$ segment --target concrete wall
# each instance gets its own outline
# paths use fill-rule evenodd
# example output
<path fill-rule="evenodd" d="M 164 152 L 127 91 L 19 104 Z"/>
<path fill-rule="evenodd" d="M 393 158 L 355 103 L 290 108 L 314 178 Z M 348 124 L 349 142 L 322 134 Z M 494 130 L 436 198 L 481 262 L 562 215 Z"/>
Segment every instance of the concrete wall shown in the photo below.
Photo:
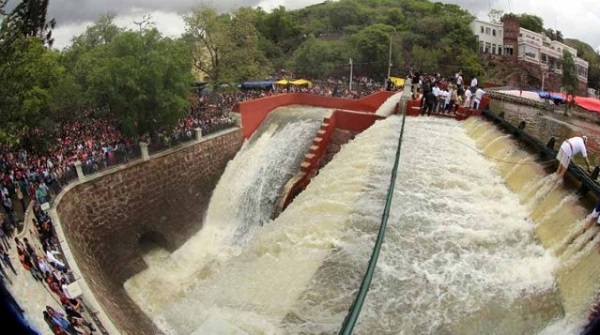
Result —
<path fill-rule="evenodd" d="M 85 182 L 69 186 L 56 200 L 55 213 L 60 223 L 60 229 L 68 242 L 68 247 L 86 284 L 119 332 L 126 334 L 160 334 L 158 330 L 126 294 L 123 284 L 127 279 L 145 268 L 140 241 L 149 239 L 171 250 L 175 250 L 202 227 L 204 213 L 207 208 L 211 194 L 228 161 L 232 159 L 243 143 L 241 128 L 210 136 L 198 142 L 186 144 L 181 147 L 153 156 L 147 161 L 138 161 L 104 173 Z"/>
<path fill-rule="evenodd" d="M 321 96 L 312 94 L 296 93 L 276 95 L 254 100 L 239 103 L 234 107 L 234 111 L 241 114 L 244 138 L 249 138 L 259 126 L 266 116 L 273 110 L 278 107 L 293 105 L 305 105 L 336 109 L 366 112 L 374 113 L 389 97 L 398 92 L 384 91 L 380 91 L 360 99 L 347 99 Z"/>

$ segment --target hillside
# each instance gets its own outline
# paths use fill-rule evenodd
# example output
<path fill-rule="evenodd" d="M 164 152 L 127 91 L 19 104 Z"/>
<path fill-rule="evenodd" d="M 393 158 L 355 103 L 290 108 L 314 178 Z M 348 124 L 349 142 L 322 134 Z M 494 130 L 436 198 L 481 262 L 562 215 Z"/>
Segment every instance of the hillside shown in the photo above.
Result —
<path fill-rule="evenodd" d="M 467 11 L 456 5 L 436 3 L 425 0 L 340 0 L 321 3 L 290 12 L 281 7 L 268 14 L 259 9 L 256 26 L 262 42 L 261 47 L 276 68 L 284 68 L 306 77 L 345 76 L 349 71 L 349 58 L 353 58 L 355 75 L 367 75 L 378 80 L 387 76 L 390 42 L 392 50 L 390 74 L 403 77 L 411 70 L 418 70 L 423 73 L 437 72 L 448 76 L 461 67 L 468 77 L 475 75 L 489 82 L 508 83 L 527 72 L 514 64 L 507 65 L 478 54 L 475 39 L 468 25 L 475 18 Z M 598 57 L 590 46 L 578 40 L 564 39 L 566 43 L 578 49 L 581 57 L 590 63 L 589 80 L 591 87 L 598 87 L 600 83 L 600 71 Z M 563 40 L 562 32 L 545 29 L 543 19 L 533 14 L 511 14 L 518 16 L 522 26 L 532 30 L 554 34 L 556 39 Z M 532 85 L 541 84 L 533 81 Z"/>
<path fill-rule="evenodd" d="M 315 77 L 327 76 L 334 72 L 347 72 L 349 58 L 353 58 L 356 75 L 368 75 L 374 78 L 385 78 L 387 74 L 390 40 L 392 45 L 391 69 L 392 75 L 405 76 L 411 68 L 424 72 L 454 73 L 458 68 L 463 68 L 468 74 L 480 75 L 483 69 L 477 59 L 475 39 L 468 27 L 474 16 L 455 5 L 429 2 L 425 0 L 342 0 L 331 1 L 288 12 L 281 7 L 268 14 L 259 10 L 257 28 L 265 42 L 262 47 L 271 55 L 279 55 L 272 59 L 277 66 L 295 70 L 299 74 Z"/>

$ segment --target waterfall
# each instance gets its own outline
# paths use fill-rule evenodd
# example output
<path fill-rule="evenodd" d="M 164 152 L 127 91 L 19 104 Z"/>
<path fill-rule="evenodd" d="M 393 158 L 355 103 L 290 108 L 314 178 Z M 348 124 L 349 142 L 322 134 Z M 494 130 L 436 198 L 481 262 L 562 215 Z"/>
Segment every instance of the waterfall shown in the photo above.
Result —
<path fill-rule="evenodd" d="M 596 243 L 589 243 L 600 233 L 597 227 L 578 235 L 587 211 L 566 187 L 545 169 L 547 162 L 538 161 L 511 138 L 484 121 L 472 119 L 462 123 L 452 119 L 408 117 L 388 228 L 372 285 L 356 329 L 356 334 L 538 334 L 543 335 L 578 334 L 600 281 L 600 269 Z M 379 227 L 402 118 L 395 116 L 379 121 L 345 145 L 277 219 L 271 221 L 266 214 L 286 177 L 294 170 L 319 126 L 318 117 L 301 118 L 308 108 L 289 120 L 281 115 L 268 119 L 228 166 L 213 194 L 203 229 L 179 250 L 162 258 L 126 284 L 127 292 L 166 334 L 336 334 L 360 285 Z"/>

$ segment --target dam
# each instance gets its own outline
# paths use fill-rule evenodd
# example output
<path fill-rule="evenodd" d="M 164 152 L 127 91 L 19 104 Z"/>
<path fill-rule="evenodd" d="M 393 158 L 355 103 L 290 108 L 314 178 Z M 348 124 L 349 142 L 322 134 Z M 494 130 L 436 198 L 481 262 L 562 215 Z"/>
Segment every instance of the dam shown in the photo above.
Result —
<path fill-rule="evenodd" d="M 141 253 L 143 258 L 127 257 L 132 268 L 115 270 L 121 287 L 112 286 L 146 323 L 119 327 L 121 332 L 135 334 L 136 327 L 166 334 L 337 334 L 363 276 L 377 234 L 401 125 L 401 116 L 393 115 L 378 121 L 344 145 L 276 219 L 270 217 L 286 181 L 296 172 L 323 120 L 332 114 L 333 108 L 292 105 L 272 110 L 240 148 L 231 144 L 228 155 L 235 151 L 235 157 L 227 162 L 227 155 L 222 155 L 222 172 L 206 190 L 191 190 L 186 194 L 200 194 L 196 208 L 186 200 L 173 208 L 190 214 L 157 219 L 155 231 L 167 239 L 151 238 Z M 568 185 L 555 179 L 547 165 L 489 122 L 474 117 L 462 122 L 450 118 L 407 118 L 399 169 L 388 229 L 369 295 L 354 333 L 360 334 L 581 334 L 596 298 L 600 276 L 596 227 L 577 235 L 590 209 L 589 200 L 579 199 Z M 187 229 L 173 238 L 168 230 L 179 231 L 178 223 Z M 186 223 L 196 220 L 203 223 L 193 227 Z M 74 219 L 73 215 L 60 217 L 63 222 Z M 175 197 L 179 183 L 167 196 Z M 237 138 L 231 132 L 230 141 L 239 143 Z M 189 151 L 184 159 L 194 160 Z M 117 324 L 127 324 L 126 316 Z"/>

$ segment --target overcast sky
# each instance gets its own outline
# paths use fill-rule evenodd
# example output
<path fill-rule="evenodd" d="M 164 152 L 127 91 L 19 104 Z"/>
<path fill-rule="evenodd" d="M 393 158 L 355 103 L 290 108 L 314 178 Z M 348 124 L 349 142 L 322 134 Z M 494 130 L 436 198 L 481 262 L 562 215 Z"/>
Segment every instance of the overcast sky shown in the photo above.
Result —
<path fill-rule="evenodd" d="M 170 36 L 177 36 L 182 32 L 184 27 L 180 15 L 201 2 L 196 0 L 50 0 L 49 17 L 56 18 L 58 24 L 54 31 L 55 39 L 55 47 L 61 48 L 69 44 L 72 37 L 79 34 L 100 15 L 113 10 L 117 15 L 116 23 L 121 26 L 135 27 L 133 21 L 140 20 L 144 14 L 151 14 L 159 30 Z M 600 0 L 526 0 L 442 0 L 441 2 L 457 4 L 480 18 L 487 19 L 487 14 L 491 8 L 516 13 L 530 13 L 543 17 L 545 26 L 562 31 L 564 36 L 568 38 L 575 38 L 585 41 L 595 48 L 600 46 Z M 227 11 L 242 6 L 260 6 L 267 10 L 282 5 L 290 9 L 294 9 L 321 2 L 324 0 L 215 0 L 205 2 L 213 5 L 220 10 Z"/>

